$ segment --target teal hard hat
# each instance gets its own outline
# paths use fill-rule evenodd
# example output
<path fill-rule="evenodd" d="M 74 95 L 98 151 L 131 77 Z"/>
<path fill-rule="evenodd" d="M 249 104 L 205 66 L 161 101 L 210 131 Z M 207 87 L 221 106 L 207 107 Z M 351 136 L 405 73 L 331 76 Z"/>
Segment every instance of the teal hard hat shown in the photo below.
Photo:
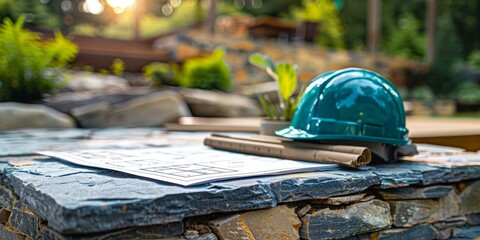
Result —
<path fill-rule="evenodd" d="M 313 79 L 307 88 L 299 104 L 289 127 L 276 131 L 277 135 L 288 138 L 300 140 L 334 140 L 365 141 L 399 145 L 407 145 L 411 142 L 408 138 L 408 130 L 405 126 L 405 113 L 402 99 L 394 85 L 388 80 L 379 74 L 368 70 L 357 68 L 348 68 L 340 70 L 327 72 Z"/>

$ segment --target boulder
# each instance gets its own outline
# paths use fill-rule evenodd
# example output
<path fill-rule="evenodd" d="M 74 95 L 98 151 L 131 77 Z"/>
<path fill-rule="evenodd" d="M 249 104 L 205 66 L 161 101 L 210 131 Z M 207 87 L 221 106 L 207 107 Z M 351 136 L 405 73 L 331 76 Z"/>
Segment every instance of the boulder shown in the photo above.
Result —
<path fill-rule="evenodd" d="M 149 127 L 160 126 L 167 122 L 176 120 L 180 117 L 189 116 L 191 115 L 188 108 L 180 95 L 173 91 L 160 91 L 141 96 L 122 103 L 112 105 L 104 101 L 93 103 L 89 105 L 73 108 L 71 113 L 76 119 L 82 127 L 93 128 L 116 127 L 120 126 L 137 127 Z"/>
<path fill-rule="evenodd" d="M 184 97 L 194 116 L 201 117 L 236 117 L 259 116 L 263 113 L 259 106 L 258 102 L 247 97 L 235 94 L 216 91 L 212 91 L 196 89 L 180 89 L 179 93 Z"/>
<path fill-rule="evenodd" d="M 0 103 L 0 131 L 27 128 L 71 128 L 75 127 L 75 121 L 69 116 L 43 105 L 35 104 L 28 104 L 9 102 L 4 103 Z"/>

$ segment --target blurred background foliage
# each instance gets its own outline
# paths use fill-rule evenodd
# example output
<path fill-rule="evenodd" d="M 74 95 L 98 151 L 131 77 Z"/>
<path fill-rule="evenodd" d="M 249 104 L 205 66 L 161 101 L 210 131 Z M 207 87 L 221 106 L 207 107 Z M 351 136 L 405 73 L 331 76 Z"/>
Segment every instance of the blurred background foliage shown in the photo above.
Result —
<path fill-rule="evenodd" d="M 437 0 L 436 39 L 436 56 L 434 61 L 430 63 L 425 62 L 426 46 L 426 0 L 392 1 L 383 0 L 381 6 L 380 53 L 390 56 L 409 59 L 420 64 L 420 68 L 407 68 L 398 70 L 409 72 L 411 83 L 407 83 L 409 90 L 416 87 L 428 88 L 437 98 L 455 98 L 470 85 L 478 85 L 480 73 L 480 1 L 466 0 Z M 106 5 L 107 0 L 0 0 L 0 18 L 8 17 L 16 20 L 24 13 L 26 26 L 31 29 L 52 30 L 57 28 L 65 32 L 81 35 L 121 39 L 133 39 L 135 35 L 134 27 L 140 25 L 140 37 L 146 39 L 170 32 L 184 26 L 192 26 L 205 20 L 211 0 L 143 0 L 143 8 L 127 8 L 122 10 L 122 14 L 118 14 L 118 9 Z M 318 21 L 318 35 L 314 44 L 328 48 L 361 51 L 366 51 L 368 0 L 305 0 L 301 1 L 287 0 L 268 1 L 264 0 L 217 0 L 217 8 L 220 15 L 233 15 L 270 16 L 298 24 L 304 21 Z M 101 4 L 103 9 L 87 9 L 83 7 L 86 2 Z M 468 95 L 480 95 L 480 92 Z M 407 94 L 413 96 L 417 94 Z"/>
<path fill-rule="evenodd" d="M 285 0 L 268 1 L 262 0 L 218 0 L 218 9 L 220 14 L 248 14 L 254 16 L 271 16 L 281 18 L 288 21 L 300 22 L 306 20 L 319 21 L 319 37 L 317 43 L 322 46 L 344 49 L 366 50 L 367 0 L 305 0 L 301 1 Z M 31 28 L 47 30 L 52 30 L 58 28 L 64 31 L 73 31 L 79 35 L 98 36 L 128 39 L 132 38 L 135 16 L 134 8 L 125 9 L 121 14 L 115 14 L 114 9 L 106 5 L 100 14 L 90 14 L 84 11 L 81 6 L 86 0 L 0 0 L 0 18 L 9 17 L 15 21 L 21 14 L 26 14 L 25 25 Z M 381 1 L 381 27 L 380 38 L 382 52 L 389 55 L 402 57 L 417 60 L 422 60 L 425 53 L 425 22 L 426 0 L 410 0 L 408 1 Z M 204 0 L 145 0 L 140 21 L 141 31 L 141 37 L 147 38 L 171 31 L 177 28 L 198 23 L 204 20 L 210 1 Z M 464 0 L 437 0 L 437 19 L 438 29 L 445 26 L 455 30 L 449 35 L 457 40 L 457 44 L 461 46 L 459 58 L 465 60 L 475 51 L 480 51 L 480 2 Z M 442 15 L 449 15 L 447 20 L 442 20 Z M 106 0 L 92 0 L 102 2 Z"/>

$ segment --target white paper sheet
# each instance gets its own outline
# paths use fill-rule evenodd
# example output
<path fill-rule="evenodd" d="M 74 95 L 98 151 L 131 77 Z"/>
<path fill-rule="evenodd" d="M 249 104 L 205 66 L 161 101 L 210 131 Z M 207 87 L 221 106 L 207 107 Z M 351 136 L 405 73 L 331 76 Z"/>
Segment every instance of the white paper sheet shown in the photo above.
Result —
<path fill-rule="evenodd" d="M 480 166 L 480 152 L 468 152 L 464 149 L 452 147 L 438 145 L 428 144 L 417 144 L 417 149 L 419 153 L 413 156 L 404 156 L 399 159 L 404 160 L 402 161 L 420 162 L 429 164 L 449 166 Z"/>
<path fill-rule="evenodd" d="M 327 170 L 339 168 L 337 164 L 325 164 L 287 160 L 234 153 L 226 151 L 216 150 L 203 146 L 183 146 L 177 147 L 130 149 L 113 149 L 68 151 L 43 151 L 37 153 L 85 166 L 114 170 L 148 178 L 154 179 L 185 186 L 194 185 L 222 180 L 257 176 Z"/>

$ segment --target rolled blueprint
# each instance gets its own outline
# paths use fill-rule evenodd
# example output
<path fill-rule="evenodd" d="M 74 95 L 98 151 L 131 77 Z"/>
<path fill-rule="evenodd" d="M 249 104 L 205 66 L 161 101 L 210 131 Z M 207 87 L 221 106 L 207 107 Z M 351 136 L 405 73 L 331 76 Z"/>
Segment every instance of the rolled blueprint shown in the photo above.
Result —
<path fill-rule="evenodd" d="M 368 148 L 339 145 L 324 145 L 309 143 L 306 144 L 302 143 L 297 144 L 285 143 L 274 138 L 271 139 L 262 137 L 261 141 L 249 136 L 237 137 L 217 135 L 205 138 L 204 144 L 214 148 L 250 154 L 288 159 L 322 163 L 333 163 L 351 167 L 363 167 L 371 161 L 371 154 Z"/>

